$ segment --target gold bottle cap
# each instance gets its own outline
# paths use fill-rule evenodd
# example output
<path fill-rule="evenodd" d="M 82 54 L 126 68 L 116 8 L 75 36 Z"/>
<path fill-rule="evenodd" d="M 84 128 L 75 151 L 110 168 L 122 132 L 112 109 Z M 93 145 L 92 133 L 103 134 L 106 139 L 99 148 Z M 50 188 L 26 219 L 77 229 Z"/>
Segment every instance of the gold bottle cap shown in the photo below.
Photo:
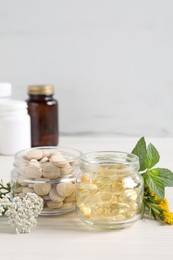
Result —
<path fill-rule="evenodd" d="M 32 85 L 28 86 L 28 94 L 37 95 L 50 95 L 54 94 L 54 87 L 50 85 Z"/>

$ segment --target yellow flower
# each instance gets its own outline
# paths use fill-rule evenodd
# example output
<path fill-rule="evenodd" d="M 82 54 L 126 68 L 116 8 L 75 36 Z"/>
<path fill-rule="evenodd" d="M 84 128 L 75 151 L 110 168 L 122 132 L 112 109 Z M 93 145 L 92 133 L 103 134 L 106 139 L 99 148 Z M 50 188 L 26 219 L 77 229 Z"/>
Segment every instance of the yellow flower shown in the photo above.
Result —
<path fill-rule="evenodd" d="M 167 211 L 163 211 L 162 217 L 163 215 L 163 220 L 165 223 L 169 223 L 167 224 L 173 225 L 173 213 L 168 210 Z"/>
<path fill-rule="evenodd" d="M 162 199 L 164 200 L 159 199 L 159 197 L 155 196 L 154 200 L 155 199 L 156 200 L 160 200 L 159 204 L 158 205 L 159 208 L 163 210 L 162 214 L 161 212 L 161 217 L 164 222 L 169 224 L 172 225 L 173 225 L 173 213 L 171 212 L 170 211 L 168 206 L 168 202 L 166 198 Z"/>
<path fill-rule="evenodd" d="M 158 208 L 162 210 L 162 213 L 161 211 L 160 216 L 163 221 L 168 224 L 173 225 L 173 212 L 170 211 L 169 208 L 167 199 L 165 197 L 163 200 L 161 199 L 157 196 L 155 194 L 152 190 L 148 189 L 149 193 L 153 196 L 155 201 L 157 201 L 158 205 L 157 203 Z"/>

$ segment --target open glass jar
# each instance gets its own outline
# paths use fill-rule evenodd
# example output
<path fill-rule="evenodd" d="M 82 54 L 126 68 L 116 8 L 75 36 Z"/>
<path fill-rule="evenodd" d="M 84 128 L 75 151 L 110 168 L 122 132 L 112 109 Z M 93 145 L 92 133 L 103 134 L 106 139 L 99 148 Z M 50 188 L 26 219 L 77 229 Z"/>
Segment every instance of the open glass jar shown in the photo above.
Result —
<path fill-rule="evenodd" d="M 12 196 L 16 196 L 23 197 L 29 192 L 33 192 L 42 197 L 44 202 L 44 206 L 41 215 L 55 215 L 62 214 L 73 211 L 76 207 L 75 185 L 76 175 L 76 168 L 78 164 L 81 153 L 76 150 L 67 148 L 51 147 L 37 147 L 32 149 L 24 150 L 19 152 L 15 155 L 15 159 L 14 168 L 11 174 L 11 178 Z"/>
<path fill-rule="evenodd" d="M 81 156 L 80 165 L 80 172 L 77 178 L 76 196 L 77 204 L 77 213 L 80 219 L 91 226 L 104 229 L 118 229 L 130 226 L 141 217 L 143 193 L 143 181 L 138 172 L 139 168 L 139 160 L 137 156 L 122 152 L 109 152 L 94 152 L 85 154 Z"/>

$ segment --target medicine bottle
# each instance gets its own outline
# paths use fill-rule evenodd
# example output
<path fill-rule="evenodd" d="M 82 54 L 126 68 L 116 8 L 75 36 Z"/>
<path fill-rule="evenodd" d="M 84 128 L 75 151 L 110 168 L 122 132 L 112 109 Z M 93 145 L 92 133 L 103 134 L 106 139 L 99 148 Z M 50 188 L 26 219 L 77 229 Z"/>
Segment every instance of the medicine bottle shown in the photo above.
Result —
<path fill-rule="evenodd" d="M 10 98 L 10 97 L 12 93 L 12 87 L 10 83 L 6 82 L 0 82 L 0 100 L 2 100 L 2 98 L 5 99 Z"/>
<path fill-rule="evenodd" d="M 27 100 L 28 108 L 28 112 L 31 118 L 31 139 L 32 147 L 41 146 L 56 146 L 58 143 L 58 102 L 53 98 L 54 90 L 53 86 L 49 85 L 33 85 L 28 87 L 28 89 L 29 99 Z"/>
<path fill-rule="evenodd" d="M 0 154 L 8 155 L 12 155 L 21 150 L 32 147 L 31 146 L 30 124 L 30 118 L 27 112 L 27 106 L 26 102 L 22 101 L 15 100 L 9 99 L 4 98 L 0 99 Z"/>

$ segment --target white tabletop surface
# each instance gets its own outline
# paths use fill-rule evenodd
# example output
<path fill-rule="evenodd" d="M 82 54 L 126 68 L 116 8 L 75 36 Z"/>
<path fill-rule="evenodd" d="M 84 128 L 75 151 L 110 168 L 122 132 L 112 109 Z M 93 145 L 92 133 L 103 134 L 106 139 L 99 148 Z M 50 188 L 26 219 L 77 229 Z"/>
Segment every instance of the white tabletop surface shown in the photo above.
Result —
<path fill-rule="evenodd" d="M 158 260 L 164 259 L 166 260 L 173 259 L 173 226 L 165 225 L 146 219 L 141 220 L 129 228 L 116 231 L 97 230 L 87 226 L 76 217 L 75 212 L 70 214 L 51 217 L 39 217 L 37 226 L 30 234 L 16 235 L 13 229 L 8 225 L 5 217 L 0 217 L 0 260 L 29 260 L 27 259 L 38 260 L 52 259 L 61 260 L 84 260 L 82 259 L 93 260 L 95 259 L 100 260 L 104 259 L 125 260 L 147 259 Z M 79 137 L 62 137 L 60 140 L 60 146 L 64 146 L 79 149 L 83 152 L 102 150 L 116 150 L 130 152 L 138 139 L 136 138 Z M 173 170 L 173 139 L 167 138 L 147 138 L 147 142 L 152 142 L 159 150 L 161 158 L 160 167 L 166 167 Z M 13 167 L 13 157 L 0 156 L 0 177 L 7 182 L 10 178 L 10 172 Z M 170 206 L 173 211 L 173 188 L 169 188 L 166 193 Z"/>

